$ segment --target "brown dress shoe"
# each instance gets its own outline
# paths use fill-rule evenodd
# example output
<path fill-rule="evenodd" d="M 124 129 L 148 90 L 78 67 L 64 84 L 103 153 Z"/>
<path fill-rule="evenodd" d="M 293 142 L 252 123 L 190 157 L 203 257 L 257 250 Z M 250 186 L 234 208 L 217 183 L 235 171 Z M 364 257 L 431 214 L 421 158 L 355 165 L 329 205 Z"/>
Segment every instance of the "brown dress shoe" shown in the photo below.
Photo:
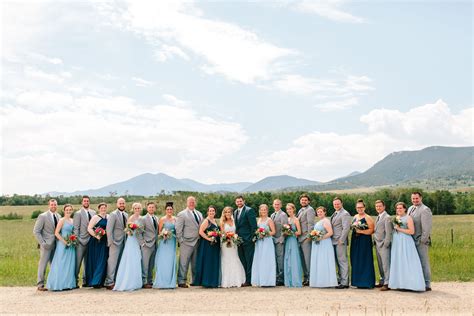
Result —
<path fill-rule="evenodd" d="M 143 288 L 147 289 L 151 289 L 152 287 L 152 285 L 150 284 L 147 284 L 143 285 Z"/>
<path fill-rule="evenodd" d="M 48 289 L 44 287 L 38 287 L 37 290 L 40 291 L 48 291 Z"/>
<path fill-rule="evenodd" d="M 379 283 L 378 284 L 374 286 L 377 288 L 382 288 L 383 286 L 383 284 Z"/>
<path fill-rule="evenodd" d="M 188 288 L 190 287 L 186 284 L 178 284 L 178 287 L 183 288 Z"/>
<path fill-rule="evenodd" d="M 426 287 L 425 290 L 428 291 L 432 291 L 431 287 Z"/>
<path fill-rule="evenodd" d="M 388 291 L 391 289 L 387 286 L 389 285 L 383 285 L 380 290 L 383 291 Z"/>
<path fill-rule="evenodd" d="M 249 287 L 252 285 L 248 283 L 244 283 L 240 286 L 243 287 Z"/>
<path fill-rule="evenodd" d="M 108 290 L 113 290 L 113 289 L 115 285 L 116 284 L 112 284 L 104 287 Z"/>

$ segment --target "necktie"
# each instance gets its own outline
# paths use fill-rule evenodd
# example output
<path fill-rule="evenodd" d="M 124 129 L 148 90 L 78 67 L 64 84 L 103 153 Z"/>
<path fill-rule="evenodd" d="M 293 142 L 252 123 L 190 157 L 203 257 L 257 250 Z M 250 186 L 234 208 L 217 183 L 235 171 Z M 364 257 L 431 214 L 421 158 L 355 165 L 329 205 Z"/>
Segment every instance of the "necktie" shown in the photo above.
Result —
<path fill-rule="evenodd" d="M 153 221 L 153 224 L 156 232 L 157 229 L 157 225 L 156 220 L 154 216 L 151 216 Z"/>
<path fill-rule="evenodd" d="M 409 215 L 413 215 L 416 209 L 416 206 L 412 206 L 414 207 L 412 208 Z"/>
<path fill-rule="evenodd" d="M 274 220 L 276 216 L 276 212 L 272 214 L 271 219 Z"/>
<path fill-rule="evenodd" d="M 193 214 L 196 222 L 199 226 L 199 219 L 195 211 L 192 211 Z"/>
<path fill-rule="evenodd" d="M 376 219 L 376 224 L 377 224 L 381 215 L 378 215 Z"/>
<path fill-rule="evenodd" d="M 89 211 L 86 211 L 88 216 L 89 222 L 91 219 L 91 215 Z"/>
<path fill-rule="evenodd" d="M 58 221 L 56 216 L 57 215 L 53 213 L 54 226 L 56 229 L 58 222 Z"/>
<path fill-rule="evenodd" d="M 123 211 L 121 211 L 122 215 L 123 223 L 123 227 L 126 228 L 127 221 L 125 215 Z"/>

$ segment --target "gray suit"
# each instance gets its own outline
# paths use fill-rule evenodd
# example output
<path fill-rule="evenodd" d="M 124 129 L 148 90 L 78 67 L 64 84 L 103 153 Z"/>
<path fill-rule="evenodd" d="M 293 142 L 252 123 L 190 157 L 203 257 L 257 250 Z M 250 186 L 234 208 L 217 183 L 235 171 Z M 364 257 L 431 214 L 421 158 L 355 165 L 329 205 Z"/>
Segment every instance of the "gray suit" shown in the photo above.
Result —
<path fill-rule="evenodd" d="M 334 213 L 331 217 L 331 222 L 333 229 L 333 236 L 331 237 L 335 252 L 336 262 L 338 269 L 338 281 L 341 285 L 348 286 L 349 284 L 349 277 L 348 273 L 349 271 L 347 253 L 348 236 L 351 224 L 351 217 L 349 213 L 342 207 L 339 211 Z M 343 244 L 339 244 L 340 241 Z"/>
<path fill-rule="evenodd" d="M 109 255 L 107 263 L 107 273 L 105 283 L 106 286 L 114 285 L 116 272 L 120 261 L 124 246 L 126 238 L 126 233 L 123 231 L 126 226 L 128 218 L 128 214 L 123 210 L 123 215 L 120 210 L 116 209 L 108 215 L 106 230 L 107 238 L 109 249 Z M 123 218 L 125 215 L 125 219 Z"/>
<path fill-rule="evenodd" d="M 415 232 L 413 236 L 415 243 L 420 259 L 423 271 L 426 287 L 431 287 L 431 275 L 429 257 L 428 252 L 428 248 L 431 242 L 430 236 L 432 228 L 432 213 L 429 207 L 423 204 L 420 205 L 415 208 L 413 204 L 408 211 L 408 215 L 412 217 L 414 224 L 415 228 Z"/>
<path fill-rule="evenodd" d="M 158 233 L 158 220 L 156 216 L 148 214 L 141 217 L 141 222 L 143 226 L 143 230 L 141 234 L 137 234 L 137 238 L 141 247 L 142 259 L 142 273 L 143 285 L 149 284 L 153 284 L 153 278 L 152 274 L 155 260 L 156 252 L 156 244 Z"/>
<path fill-rule="evenodd" d="M 38 266 L 37 281 L 37 287 L 44 287 L 45 272 L 49 261 L 51 263 L 54 255 L 56 243 L 55 232 L 55 228 L 56 228 L 53 217 L 53 213 L 48 210 L 39 215 L 36 221 L 33 229 L 33 233 L 38 243 L 40 251 L 40 258 Z M 55 215 L 58 223 L 61 217 L 61 216 L 55 212 L 54 217 Z"/>
<path fill-rule="evenodd" d="M 284 224 L 288 224 L 288 216 L 284 211 L 280 210 L 281 211 L 276 212 L 271 215 L 271 219 L 275 222 L 275 236 L 274 234 L 273 239 L 275 246 L 275 252 L 276 262 L 277 266 L 276 283 L 279 284 L 284 282 L 284 267 L 283 269 L 284 259 L 285 237 L 282 233 L 282 227 Z"/>
<path fill-rule="evenodd" d="M 198 221 L 197 222 L 191 210 L 186 209 L 178 213 L 176 223 L 176 235 L 180 248 L 179 262 L 178 279 L 178 284 L 186 284 L 189 265 L 191 262 L 191 270 L 192 278 L 191 283 L 193 283 L 195 279 L 195 268 L 200 238 L 199 233 L 199 227 L 203 220 L 203 216 L 199 211 L 195 210 Z"/>
<path fill-rule="evenodd" d="M 380 273 L 380 284 L 384 285 L 388 285 L 389 281 L 390 269 L 390 248 L 392 236 L 393 228 L 389 215 L 385 211 L 378 215 L 375 224 L 374 239 L 376 247 L 376 253 L 379 271 Z"/>
<path fill-rule="evenodd" d="M 298 212 L 297 216 L 299 220 L 301 227 L 302 234 L 298 237 L 298 241 L 299 249 L 303 270 L 304 277 L 303 280 L 304 282 L 308 282 L 309 278 L 310 265 L 311 261 L 311 253 L 312 245 L 311 240 L 306 240 L 309 232 L 314 229 L 316 215 L 314 209 L 309 205 L 300 209 Z"/>
<path fill-rule="evenodd" d="M 82 208 L 75 213 L 73 219 L 74 233 L 78 238 L 79 243 L 76 247 L 76 283 L 79 287 L 79 274 L 82 262 L 83 264 L 82 285 L 86 285 L 85 270 L 85 264 L 87 260 L 87 246 L 91 235 L 87 231 L 90 219 L 96 214 L 95 210 Z"/>

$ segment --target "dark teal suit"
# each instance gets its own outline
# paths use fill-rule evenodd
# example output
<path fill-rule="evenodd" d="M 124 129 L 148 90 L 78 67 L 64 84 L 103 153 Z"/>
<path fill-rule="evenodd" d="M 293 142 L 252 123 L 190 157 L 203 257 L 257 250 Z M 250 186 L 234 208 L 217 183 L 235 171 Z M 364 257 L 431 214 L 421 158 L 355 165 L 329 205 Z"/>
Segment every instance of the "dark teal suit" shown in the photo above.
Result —
<path fill-rule="evenodd" d="M 234 217 L 236 224 L 236 231 L 238 235 L 242 238 L 243 242 L 238 248 L 238 254 L 244 268 L 246 275 L 246 283 L 249 284 L 251 283 L 251 275 L 253 258 L 254 254 L 255 246 L 254 242 L 252 240 L 257 227 L 256 215 L 255 210 L 249 207 L 244 205 L 241 212 L 240 216 L 237 220 L 237 215 L 238 209 L 234 213 Z"/>

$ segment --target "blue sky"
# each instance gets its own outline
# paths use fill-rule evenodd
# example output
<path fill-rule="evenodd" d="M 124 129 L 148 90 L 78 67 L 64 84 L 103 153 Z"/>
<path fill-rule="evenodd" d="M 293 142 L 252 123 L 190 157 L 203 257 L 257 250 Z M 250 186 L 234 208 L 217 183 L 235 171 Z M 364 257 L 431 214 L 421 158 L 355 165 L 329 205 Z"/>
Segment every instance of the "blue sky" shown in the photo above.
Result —
<path fill-rule="evenodd" d="M 148 1 L 10 1 L 2 2 L 2 151 L 1 193 L 38 193 L 55 190 L 66 191 L 98 187 L 146 172 L 163 172 L 176 177 L 189 178 L 208 183 L 246 181 L 256 181 L 267 176 L 283 174 L 323 181 L 343 176 L 355 170 L 363 171 L 392 151 L 420 149 L 432 145 L 473 146 L 472 55 L 472 5 L 470 1 L 451 2 L 407 1 L 399 2 L 337 1 L 215 1 L 209 2 L 177 1 L 152 3 Z"/>

